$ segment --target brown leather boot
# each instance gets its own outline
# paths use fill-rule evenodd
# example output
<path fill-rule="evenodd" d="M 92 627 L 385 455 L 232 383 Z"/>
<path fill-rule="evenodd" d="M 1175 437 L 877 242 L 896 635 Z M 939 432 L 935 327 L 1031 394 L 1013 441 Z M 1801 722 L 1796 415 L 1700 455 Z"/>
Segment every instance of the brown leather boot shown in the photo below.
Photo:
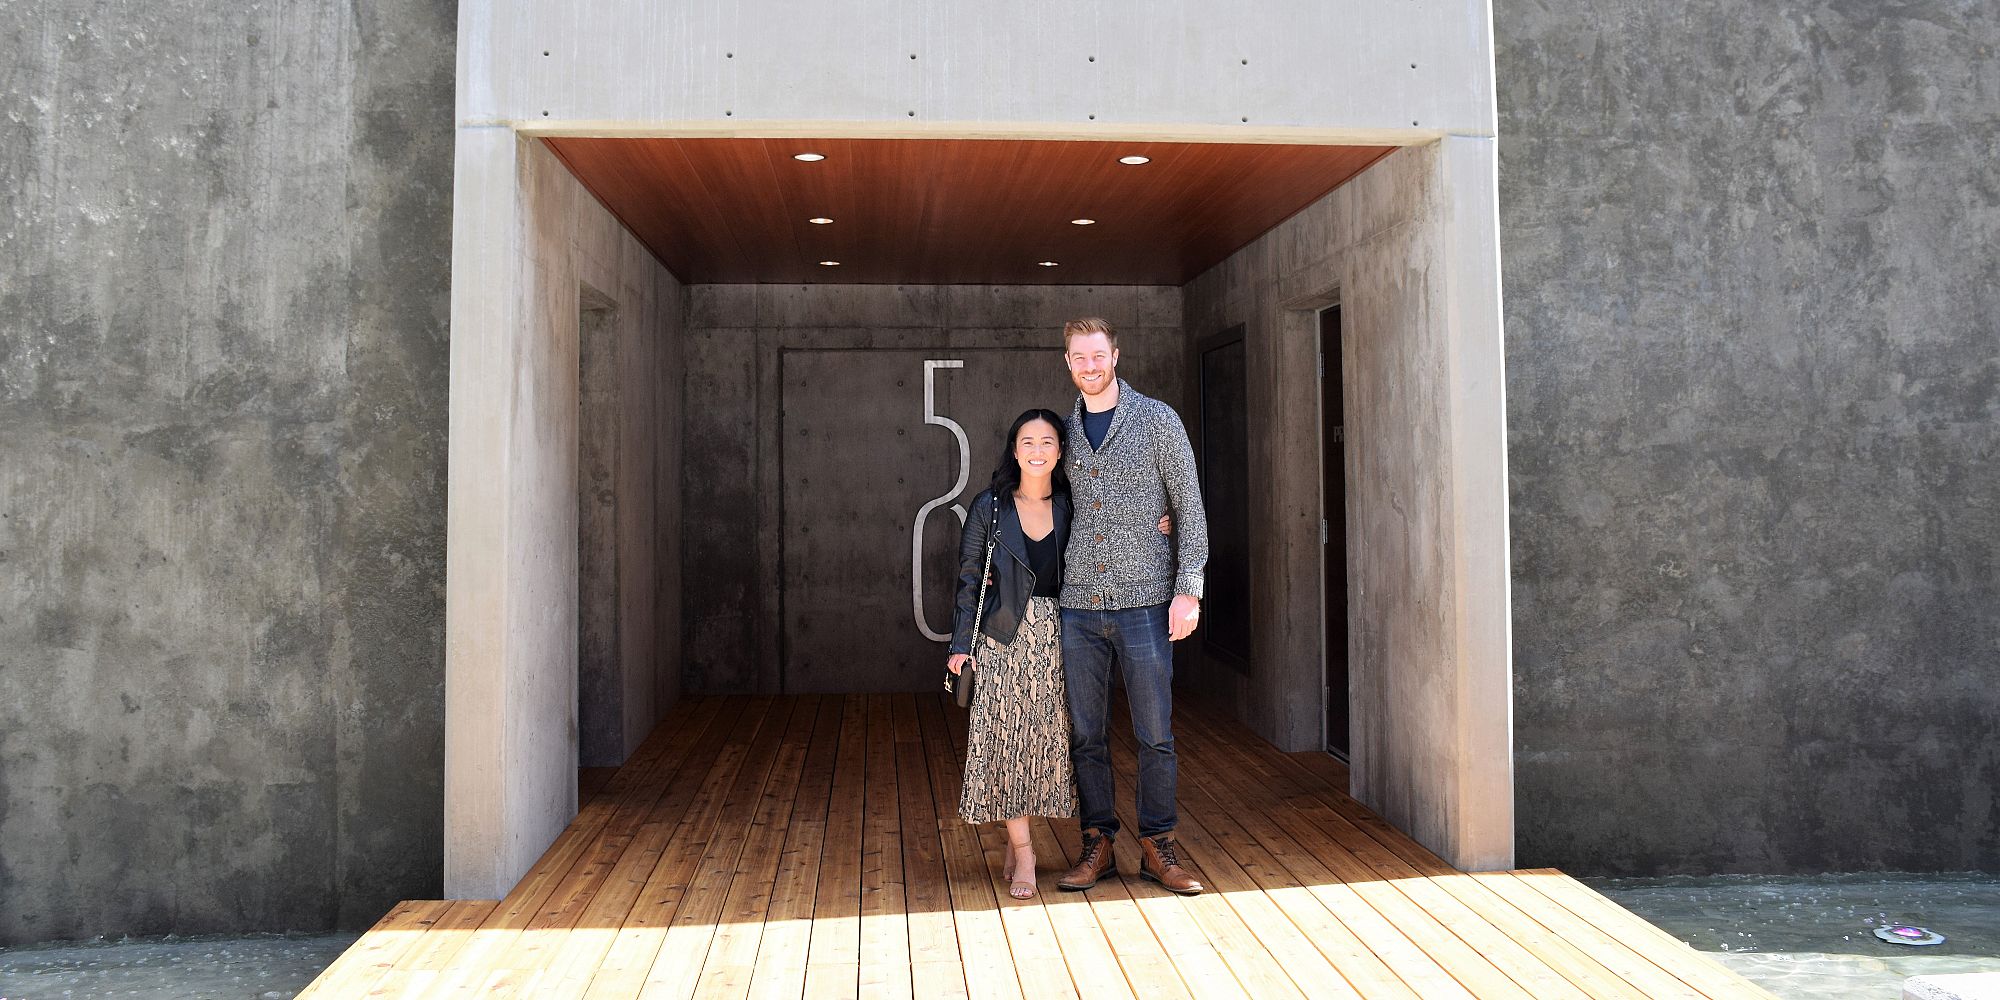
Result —
<path fill-rule="evenodd" d="M 1142 878 L 1158 883 L 1168 890 L 1185 895 L 1200 894 L 1204 889 L 1204 885 L 1182 866 L 1178 857 L 1178 844 L 1169 837 L 1141 838 L 1140 842 L 1142 854 L 1140 874 Z"/>
<path fill-rule="evenodd" d="M 1115 857 L 1112 848 L 1112 837 L 1102 835 L 1094 829 L 1084 831 L 1082 849 L 1078 864 L 1057 882 L 1059 888 L 1066 891 L 1077 891 L 1091 888 L 1106 875 L 1114 876 L 1118 874 Z"/>

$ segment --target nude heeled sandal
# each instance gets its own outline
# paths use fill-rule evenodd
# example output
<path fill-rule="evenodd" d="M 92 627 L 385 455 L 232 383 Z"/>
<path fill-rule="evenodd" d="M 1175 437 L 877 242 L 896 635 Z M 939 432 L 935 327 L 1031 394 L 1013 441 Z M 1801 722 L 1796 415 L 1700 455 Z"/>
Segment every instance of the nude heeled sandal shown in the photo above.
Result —
<path fill-rule="evenodd" d="M 1010 844 L 1007 861 L 1003 868 L 1003 875 L 1010 881 L 1009 894 L 1012 898 L 1023 900 L 1033 898 L 1036 894 L 1036 884 L 1033 873 L 1035 868 L 1032 863 L 1028 866 L 1029 878 L 1024 880 L 1016 878 L 1017 868 L 1015 864 L 1021 850 L 1032 852 L 1032 843 L 1025 843 L 1018 845 Z"/>

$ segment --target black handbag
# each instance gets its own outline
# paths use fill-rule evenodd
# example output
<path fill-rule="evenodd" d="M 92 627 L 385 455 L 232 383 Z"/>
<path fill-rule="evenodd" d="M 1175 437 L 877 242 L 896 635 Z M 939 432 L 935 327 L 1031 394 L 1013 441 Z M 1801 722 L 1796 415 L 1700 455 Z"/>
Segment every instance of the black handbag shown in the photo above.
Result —
<path fill-rule="evenodd" d="M 996 494 L 993 500 L 993 519 L 990 527 L 971 637 L 967 661 L 956 675 L 947 669 L 945 676 L 945 689 L 952 694 L 956 705 L 962 708 L 969 707 L 973 692 L 976 661 L 972 654 L 978 647 L 985 603 L 995 547 L 997 543 L 997 528 L 999 513 L 999 502 Z"/>

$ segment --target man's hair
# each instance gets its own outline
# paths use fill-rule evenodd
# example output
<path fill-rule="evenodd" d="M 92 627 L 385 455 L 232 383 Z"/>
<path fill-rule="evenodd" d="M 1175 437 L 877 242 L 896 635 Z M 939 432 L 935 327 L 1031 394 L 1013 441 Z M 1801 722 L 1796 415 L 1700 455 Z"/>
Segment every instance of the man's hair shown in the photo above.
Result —
<path fill-rule="evenodd" d="M 1093 316 L 1074 319 L 1065 323 L 1063 329 L 1063 340 L 1066 349 L 1072 337 L 1103 333 L 1113 349 L 1117 349 L 1117 335 L 1110 323 L 1105 319 Z"/>

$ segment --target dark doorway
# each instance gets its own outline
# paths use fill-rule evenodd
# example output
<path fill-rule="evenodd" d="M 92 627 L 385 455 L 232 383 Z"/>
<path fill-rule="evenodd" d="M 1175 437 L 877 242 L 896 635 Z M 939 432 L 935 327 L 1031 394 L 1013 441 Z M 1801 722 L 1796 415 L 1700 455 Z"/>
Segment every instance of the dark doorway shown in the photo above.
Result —
<path fill-rule="evenodd" d="M 1250 540 L 1248 498 L 1249 479 L 1245 326 L 1239 325 L 1201 342 L 1199 363 L 1200 415 L 1200 480 L 1210 545 L 1202 638 L 1204 653 L 1229 662 L 1247 673 L 1252 662 L 1250 608 Z"/>
<path fill-rule="evenodd" d="M 1345 761 L 1350 750 L 1348 650 L 1347 558 L 1345 513 L 1344 418 L 1340 308 L 1337 304 L 1319 312 L 1322 438 L 1322 539 L 1325 605 L 1325 748 Z"/>

